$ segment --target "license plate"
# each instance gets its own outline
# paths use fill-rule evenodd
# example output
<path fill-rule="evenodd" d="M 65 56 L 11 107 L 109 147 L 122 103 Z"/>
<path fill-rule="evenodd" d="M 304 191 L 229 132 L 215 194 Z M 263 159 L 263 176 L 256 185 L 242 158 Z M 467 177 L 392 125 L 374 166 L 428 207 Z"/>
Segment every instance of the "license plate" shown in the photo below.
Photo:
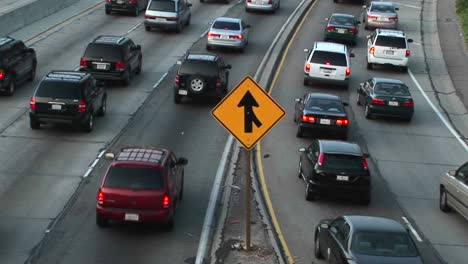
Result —
<path fill-rule="evenodd" d="M 124 220 L 127 221 L 139 221 L 139 216 L 138 214 L 134 214 L 126 213 L 124 217 Z"/>
<path fill-rule="evenodd" d="M 344 29 L 337 29 L 337 32 L 340 33 L 344 33 L 347 31 Z"/>
<path fill-rule="evenodd" d="M 155 18 L 155 22 L 166 22 L 166 19 L 164 18 Z"/>
<path fill-rule="evenodd" d="M 54 110 L 62 110 L 62 105 L 53 104 L 52 106 L 51 104 L 51 109 Z"/>
<path fill-rule="evenodd" d="M 223 39 L 229 39 L 229 35 L 221 35 L 220 38 Z"/>
<path fill-rule="evenodd" d="M 380 21 L 389 21 L 389 19 L 385 17 L 378 17 L 377 20 Z"/>
<path fill-rule="evenodd" d="M 320 124 L 328 125 L 332 124 L 331 123 L 330 119 L 320 119 Z"/>
<path fill-rule="evenodd" d="M 106 65 L 104 64 L 97 64 L 97 69 L 105 70 L 106 69 Z"/>
<path fill-rule="evenodd" d="M 254 3 L 261 5 L 259 4 L 263 4 L 263 0 L 256 0 L 256 2 Z"/>
<path fill-rule="evenodd" d="M 332 72 L 332 70 L 328 69 L 322 69 L 323 74 L 324 73 L 327 73 L 328 74 Z"/>
<path fill-rule="evenodd" d="M 400 104 L 396 101 L 390 101 L 389 100 L 388 105 L 393 106 L 397 106 Z"/>
<path fill-rule="evenodd" d="M 338 181 L 349 181 L 349 176 L 344 176 L 338 175 L 337 178 Z"/>
<path fill-rule="evenodd" d="M 186 90 L 179 90 L 178 93 L 180 95 L 187 95 L 188 93 L 188 91 Z"/>
<path fill-rule="evenodd" d="M 122 4 L 125 2 L 122 0 L 117 0 L 116 3 L 118 4 Z"/>
<path fill-rule="evenodd" d="M 385 54 L 390 55 L 394 55 L 394 51 L 390 50 L 385 50 Z"/>

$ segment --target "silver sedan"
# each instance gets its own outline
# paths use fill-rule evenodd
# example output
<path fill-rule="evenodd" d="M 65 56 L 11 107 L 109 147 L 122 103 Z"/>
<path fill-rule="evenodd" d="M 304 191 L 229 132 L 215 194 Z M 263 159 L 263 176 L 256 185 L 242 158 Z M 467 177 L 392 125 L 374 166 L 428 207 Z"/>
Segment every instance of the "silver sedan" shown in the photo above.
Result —
<path fill-rule="evenodd" d="M 250 25 L 246 24 L 242 19 L 237 18 L 219 17 L 212 24 L 207 34 L 207 40 L 206 49 L 210 50 L 214 47 L 224 47 L 238 49 L 242 51 L 244 50 L 248 43 Z"/>
<path fill-rule="evenodd" d="M 390 2 L 382 2 L 372 1 L 368 7 L 364 6 L 366 9 L 366 15 L 364 16 L 363 21 L 365 24 L 365 29 L 381 28 L 390 29 L 397 29 L 398 25 L 398 15 L 396 11 L 400 9 Z"/>

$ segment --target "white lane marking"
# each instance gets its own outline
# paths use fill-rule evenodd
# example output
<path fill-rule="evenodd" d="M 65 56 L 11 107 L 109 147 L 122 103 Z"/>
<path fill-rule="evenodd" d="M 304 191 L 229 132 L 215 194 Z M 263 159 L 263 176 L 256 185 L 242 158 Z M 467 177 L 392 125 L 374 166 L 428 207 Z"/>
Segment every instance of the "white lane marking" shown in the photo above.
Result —
<path fill-rule="evenodd" d="M 79 66 L 75 68 L 74 71 L 79 71 L 80 67 L 81 66 Z"/>
<path fill-rule="evenodd" d="M 423 96 L 440 119 L 452 134 L 460 143 L 465 150 L 466 151 L 468 151 L 468 146 L 458 133 L 446 119 L 443 115 L 436 107 L 431 101 L 414 76 L 411 70 L 408 69 L 408 72 L 413 81 Z"/>
<path fill-rule="evenodd" d="M 422 239 L 416 231 L 411 224 L 407 219 L 407 218 L 403 216 L 402 218 L 405 222 L 410 230 L 418 241 L 420 242 L 424 241 Z"/>
<path fill-rule="evenodd" d="M 209 29 L 209 28 L 205 30 L 204 33 L 203 32 L 200 36 L 201 39 L 203 37 L 208 33 Z"/>
<path fill-rule="evenodd" d="M 160 79 L 153 85 L 153 88 L 156 88 L 163 80 L 167 75 L 169 73 L 165 72 L 167 73 L 164 73 Z"/>
<path fill-rule="evenodd" d="M 408 5 L 399 3 L 394 3 L 394 4 L 403 6 L 417 9 L 421 9 L 421 7 L 419 6 Z"/>
<path fill-rule="evenodd" d="M 81 177 L 86 178 L 87 178 L 94 168 L 106 151 L 106 149 L 103 149 L 97 156 L 96 158 L 91 164 L 88 168 L 84 175 Z"/>
<path fill-rule="evenodd" d="M 141 25 L 144 23 L 142 22 L 141 22 L 128 31 L 127 32 L 126 34 L 128 34 L 135 30 L 136 29 Z"/>

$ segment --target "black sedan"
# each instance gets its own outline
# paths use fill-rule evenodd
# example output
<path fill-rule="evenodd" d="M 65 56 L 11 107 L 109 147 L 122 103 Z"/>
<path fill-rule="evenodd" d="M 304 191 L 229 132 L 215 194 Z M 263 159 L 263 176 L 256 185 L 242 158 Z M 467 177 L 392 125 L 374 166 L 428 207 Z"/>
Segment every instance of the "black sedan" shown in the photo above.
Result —
<path fill-rule="evenodd" d="M 342 101 L 339 97 L 334 95 L 321 93 L 307 93 L 301 98 L 296 98 L 295 112 L 294 117 L 294 122 L 298 123 L 298 129 L 296 135 L 298 137 L 302 137 L 304 132 L 324 132 L 328 134 L 334 134 L 346 141 L 348 132 L 349 120 L 344 108 L 347 104 Z"/>
<path fill-rule="evenodd" d="M 344 216 L 334 219 L 329 219 L 321 220 L 316 228 L 315 235 L 315 243 L 314 250 L 316 258 L 323 259 L 327 259 L 329 263 L 358 264 L 421 264 L 423 263 L 419 253 L 410 235 L 402 225 L 394 220 L 380 217 L 362 216 Z"/>
<path fill-rule="evenodd" d="M 324 41 L 333 40 L 340 41 L 349 42 L 353 45 L 356 45 L 357 38 L 359 26 L 360 22 L 352 15 L 348 14 L 334 13 L 327 19 L 328 21 L 327 25 L 325 29 L 324 35 L 325 33 Z"/>
<path fill-rule="evenodd" d="M 412 118 L 414 111 L 414 102 L 407 86 L 401 80 L 374 77 L 365 82 L 360 84 L 357 93 L 357 105 L 363 105 L 365 109 L 365 116 L 368 120 L 376 115 L 399 117 L 409 122 Z"/>

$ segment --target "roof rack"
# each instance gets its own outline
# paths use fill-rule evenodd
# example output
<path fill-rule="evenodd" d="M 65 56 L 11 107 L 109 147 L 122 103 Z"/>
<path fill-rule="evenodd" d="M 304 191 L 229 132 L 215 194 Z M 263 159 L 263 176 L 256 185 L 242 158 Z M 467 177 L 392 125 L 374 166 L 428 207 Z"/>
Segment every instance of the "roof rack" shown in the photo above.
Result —
<path fill-rule="evenodd" d="M 119 44 L 121 42 L 126 38 L 122 36 L 120 36 L 102 35 L 97 37 L 93 40 L 96 42 L 105 43 L 115 43 Z"/>
<path fill-rule="evenodd" d="M 6 37 L 4 37 L 0 38 L 0 46 L 3 46 L 13 41 L 14 41 L 14 39 L 8 36 Z"/>
<path fill-rule="evenodd" d="M 125 161 L 148 162 L 157 164 L 160 164 L 166 155 L 167 151 L 163 149 L 148 148 L 142 147 L 123 147 L 115 160 L 120 161 Z"/>
<path fill-rule="evenodd" d="M 52 79 L 69 80 L 73 80 L 78 81 L 83 79 L 86 74 L 86 73 L 70 71 L 50 71 L 46 76 L 47 78 Z"/>

